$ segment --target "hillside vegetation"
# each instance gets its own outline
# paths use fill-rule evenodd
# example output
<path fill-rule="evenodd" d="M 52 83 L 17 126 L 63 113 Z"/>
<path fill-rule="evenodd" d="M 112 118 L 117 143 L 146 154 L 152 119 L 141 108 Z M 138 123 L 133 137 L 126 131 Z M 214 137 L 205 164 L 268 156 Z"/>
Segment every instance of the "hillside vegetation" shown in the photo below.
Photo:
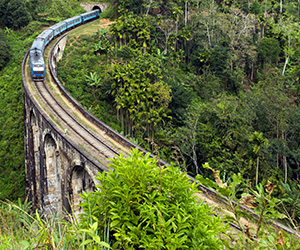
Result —
<path fill-rule="evenodd" d="M 299 182 L 300 139 L 299 80 L 299 29 L 298 2 L 252 1 L 153 2 L 141 2 L 135 5 L 130 1 L 119 1 L 119 15 L 109 29 L 101 29 L 92 35 L 75 36 L 70 38 L 70 47 L 66 48 L 64 59 L 58 65 L 58 74 L 74 97 L 101 119 L 148 150 L 169 162 L 174 162 L 183 170 L 193 175 L 201 174 L 205 177 L 214 178 L 212 172 L 204 168 L 202 164 L 209 164 L 211 168 L 220 173 L 221 180 L 229 185 L 234 174 L 240 173 L 246 184 L 240 187 L 240 191 L 269 181 L 278 187 L 274 191 L 275 196 L 283 201 L 280 205 L 281 211 L 287 211 L 296 229 L 299 222 L 300 203 Z"/>

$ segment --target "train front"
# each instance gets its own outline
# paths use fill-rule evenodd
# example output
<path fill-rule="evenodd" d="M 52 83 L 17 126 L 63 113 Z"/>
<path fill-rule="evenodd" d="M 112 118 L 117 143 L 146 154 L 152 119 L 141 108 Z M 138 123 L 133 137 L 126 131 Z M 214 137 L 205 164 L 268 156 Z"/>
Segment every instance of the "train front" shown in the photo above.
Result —
<path fill-rule="evenodd" d="M 43 81 L 45 76 L 45 65 L 43 57 L 44 43 L 44 41 L 40 41 L 36 39 L 33 44 L 30 50 L 29 57 L 30 55 L 30 62 L 31 72 L 31 76 L 33 81 Z"/>

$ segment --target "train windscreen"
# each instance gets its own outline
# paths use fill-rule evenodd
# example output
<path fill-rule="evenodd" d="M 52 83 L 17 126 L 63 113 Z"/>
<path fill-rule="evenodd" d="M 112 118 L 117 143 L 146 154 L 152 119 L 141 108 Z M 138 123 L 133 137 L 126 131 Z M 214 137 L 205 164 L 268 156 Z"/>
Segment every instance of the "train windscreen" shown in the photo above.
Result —
<path fill-rule="evenodd" d="M 33 73 L 36 74 L 43 74 L 44 72 L 44 68 L 40 66 L 37 66 L 33 67 Z"/>

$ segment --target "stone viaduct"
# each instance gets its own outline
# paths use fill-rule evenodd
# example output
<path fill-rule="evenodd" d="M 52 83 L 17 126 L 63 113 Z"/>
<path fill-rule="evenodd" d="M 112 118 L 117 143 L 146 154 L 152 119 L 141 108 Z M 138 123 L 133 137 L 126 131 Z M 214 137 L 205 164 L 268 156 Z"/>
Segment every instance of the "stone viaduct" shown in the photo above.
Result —
<path fill-rule="evenodd" d="M 38 208 L 40 211 L 48 214 L 55 213 L 71 212 L 71 208 L 77 210 L 76 206 L 80 201 L 79 194 L 83 191 L 89 191 L 93 189 L 96 183 L 94 178 L 98 171 L 108 171 L 107 167 L 103 166 L 81 148 L 59 127 L 50 118 L 50 114 L 46 114 L 35 97 L 31 93 L 29 85 L 25 79 L 24 67 L 26 56 L 23 61 L 22 69 L 23 89 L 24 130 L 25 161 L 26 181 L 26 195 L 32 203 L 34 208 Z"/>
<path fill-rule="evenodd" d="M 33 94 L 30 77 L 26 76 L 26 63 L 28 56 L 28 51 L 23 60 L 22 67 L 23 100 L 24 122 L 25 172 L 26 170 L 26 194 L 29 200 L 32 201 L 33 209 L 38 208 L 40 212 L 47 214 L 52 214 L 57 213 L 62 214 L 66 212 L 71 213 L 72 209 L 76 214 L 81 211 L 77 205 L 81 202 L 80 194 L 84 191 L 90 191 L 94 189 L 96 184 L 99 184 L 95 178 L 98 172 L 109 171 L 109 169 L 94 158 L 89 154 L 70 137 L 66 133 L 61 127 L 50 118 L 52 114 L 46 113 L 42 107 L 39 98 Z M 81 114 L 98 127 L 105 131 L 105 134 L 127 148 L 139 147 L 99 120 L 78 103 L 64 88 L 57 78 L 55 69 L 56 67 L 56 59 L 62 56 L 63 50 L 66 42 L 67 36 L 63 36 L 54 46 L 51 53 L 49 63 L 53 79 L 62 93 L 69 101 Z M 146 152 L 141 147 L 141 151 Z"/>

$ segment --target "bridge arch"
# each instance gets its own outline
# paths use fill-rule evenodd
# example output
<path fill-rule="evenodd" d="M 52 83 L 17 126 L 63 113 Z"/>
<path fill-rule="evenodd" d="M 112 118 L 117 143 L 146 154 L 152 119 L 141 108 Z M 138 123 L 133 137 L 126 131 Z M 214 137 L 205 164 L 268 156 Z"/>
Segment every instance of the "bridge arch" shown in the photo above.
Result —
<path fill-rule="evenodd" d="M 31 146 L 30 146 L 32 150 L 30 151 L 31 155 L 31 167 L 32 165 L 31 171 L 31 175 L 32 179 L 37 181 L 31 182 L 32 188 L 31 187 L 32 192 L 32 201 L 33 205 L 35 205 L 39 204 L 40 198 L 40 193 L 36 190 L 40 190 L 40 157 L 39 146 L 40 142 L 39 137 L 39 128 L 38 124 L 37 117 L 33 108 L 30 112 L 30 119 L 29 117 L 30 123 L 30 142 Z"/>
<path fill-rule="evenodd" d="M 83 202 L 83 198 L 80 197 L 80 195 L 83 191 L 88 192 L 94 191 L 95 189 L 95 184 L 92 177 L 89 173 L 89 171 L 82 165 L 84 164 L 80 164 L 76 163 L 72 168 L 70 179 L 70 190 L 69 194 L 70 198 L 70 205 L 75 216 L 76 216 L 82 212 L 82 208 L 78 205 Z"/>
<path fill-rule="evenodd" d="M 34 110 L 31 110 L 30 115 L 30 122 L 32 135 L 33 145 L 34 153 L 38 152 L 39 138 L 39 129 L 38 124 L 37 117 Z"/>
<path fill-rule="evenodd" d="M 53 214 L 57 212 L 60 213 L 62 212 L 62 207 L 61 203 L 62 199 L 61 192 L 61 181 L 62 171 L 59 158 L 60 158 L 58 147 L 56 142 L 51 134 L 47 133 L 44 138 L 43 148 L 44 150 L 43 154 L 44 172 L 41 172 L 41 180 L 44 180 L 44 184 L 43 187 L 44 191 L 43 200 L 44 209 L 47 214 Z"/>

